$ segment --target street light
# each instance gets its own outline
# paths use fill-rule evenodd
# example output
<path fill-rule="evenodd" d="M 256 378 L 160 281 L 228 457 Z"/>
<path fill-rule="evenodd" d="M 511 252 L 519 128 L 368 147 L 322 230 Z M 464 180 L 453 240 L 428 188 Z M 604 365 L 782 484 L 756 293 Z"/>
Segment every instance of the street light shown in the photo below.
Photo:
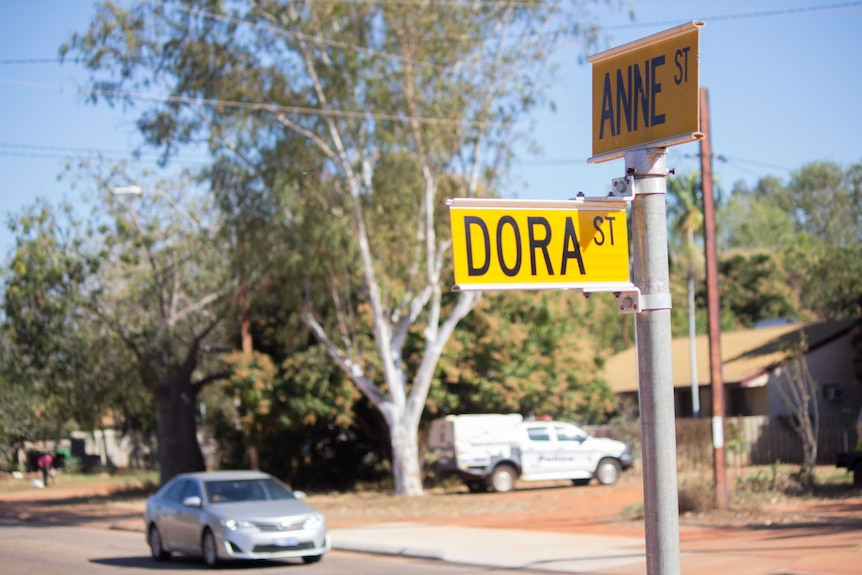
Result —
<path fill-rule="evenodd" d="M 188 220 L 194 224 L 197 228 L 201 229 L 201 223 L 185 209 L 172 197 L 156 188 L 151 188 L 145 189 L 139 185 L 135 185 L 112 187 L 110 192 L 114 195 L 129 195 L 142 196 L 145 192 L 161 197 L 166 200 L 179 212 Z"/>

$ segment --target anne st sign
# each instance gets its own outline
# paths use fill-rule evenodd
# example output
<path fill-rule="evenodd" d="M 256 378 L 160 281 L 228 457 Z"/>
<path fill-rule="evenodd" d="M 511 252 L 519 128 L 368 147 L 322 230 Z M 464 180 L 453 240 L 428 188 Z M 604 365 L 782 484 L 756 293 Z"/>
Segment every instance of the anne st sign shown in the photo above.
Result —
<path fill-rule="evenodd" d="M 703 22 L 691 22 L 677 27 L 589 57 L 592 66 L 592 157 L 587 161 L 595 163 L 623 157 L 627 150 L 669 146 L 703 138 L 699 124 L 699 32 Z"/>

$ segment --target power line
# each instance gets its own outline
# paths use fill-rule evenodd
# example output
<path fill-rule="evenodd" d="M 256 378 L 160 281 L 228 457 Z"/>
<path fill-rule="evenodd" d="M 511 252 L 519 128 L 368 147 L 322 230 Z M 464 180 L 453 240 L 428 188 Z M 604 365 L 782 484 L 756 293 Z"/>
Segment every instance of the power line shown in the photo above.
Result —
<path fill-rule="evenodd" d="M 128 150 L 93 148 L 72 147 L 41 145 L 0 142 L 0 155 L 4 156 L 23 157 L 42 159 L 65 159 L 69 157 L 83 157 L 96 155 L 113 159 L 131 159 L 147 161 L 156 161 L 159 157 L 153 153 L 142 154 L 134 150 Z M 202 157 L 187 157 L 179 156 L 173 159 L 182 163 L 202 164 L 209 161 Z"/>
<path fill-rule="evenodd" d="M 475 126 L 495 126 L 502 127 L 509 126 L 511 122 L 478 121 L 462 119 L 425 116 L 414 116 L 376 112 L 333 109 L 326 109 L 261 102 L 230 100 L 211 98 L 200 99 L 182 96 L 160 96 L 100 88 L 80 88 L 76 86 L 30 82 L 0 79 L 0 84 L 10 84 L 63 90 L 68 89 L 79 90 L 84 93 L 137 100 L 185 104 L 269 112 L 292 113 L 302 115 L 327 117 L 358 120 L 377 119 L 405 123 L 413 121 L 426 124 L 456 126 L 470 125 Z"/>
<path fill-rule="evenodd" d="M 789 15 L 794 14 L 836 10 L 845 8 L 862 6 L 862 1 L 849 2 L 803 7 L 789 8 L 761 11 L 736 13 L 730 14 L 708 16 L 694 19 L 697 20 L 710 21 L 735 20 Z M 679 20 L 671 21 L 643 22 L 600 27 L 601 30 L 620 30 L 647 27 L 667 26 L 672 25 L 679 24 Z"/>
<path fill-rule="evenodd" d="M 713 158 L 724 163 L 737 163 L 748 164 L 753 166 L 778 170 L 786 172 L 790 172 L 794 170 L 788 167 L 749 159 L 742 158 L 735 156 L 729 156 L 725 154 L 712 154 Z M 699 159 L 701 154 L 679 154 L 680 157 L 691 159 Z"/>
<path fill-rule="evenodd" d="M 53 58 L 27 58 L 5 59 L 0 59 L 0 65 L 31 64 L 62 63 L 64 62 L 63 58 L 55 57 Z M 85 60 L 78 58 L 70 58 L 64 61 L 76 63 L 79 63 Z"/>
<path fill-rule="evenodd" d="M 399 60 L 413 64 L 445 69 L 448 65 L 425 61 L 409 59 L 399 55 L 355 44 L 332 40 L 283 29 L 271 24 L 253 22 L 243 19 L 170 3 L 163 0 L 144 0 L 151 4 L 161 5 L 167 8 L 215 20 L 250 26 L 320 45 L 366 53 L 377 56 Z M 812 6 L 706 16 L 694 19 L 706 21 L 736 20 L 828 11 L 862 6 L 862 0 L 856 1 Z M 619 30 L 665 26 L 678 24 L 679 20 L 667 21 L 633 22 L 625 24 L 602 26 L 597 24 L 596 31 Z M 15 59 L 0 59 L 0 65 L 61 63 L 65 61 L 76 63 L 86 61 L 81 58 L 19 58 Z M 426 0 L 319 0 L 331 4 L 356 4 L 375 5 L 398 4 L 409 5 L 426 4 Z M 559 8 L 563 3 L 527 2 L 506 2 L 505 5 L 525 7 Z M 498 6 L 503 3 L 496 0 L 475 0 L 477 4 Z M 461 0 L 436 0 L 435 5 L 456 5 Z M 562 33 L 563 29 L 546 31 L 541 35 L 550 36 Z"/>

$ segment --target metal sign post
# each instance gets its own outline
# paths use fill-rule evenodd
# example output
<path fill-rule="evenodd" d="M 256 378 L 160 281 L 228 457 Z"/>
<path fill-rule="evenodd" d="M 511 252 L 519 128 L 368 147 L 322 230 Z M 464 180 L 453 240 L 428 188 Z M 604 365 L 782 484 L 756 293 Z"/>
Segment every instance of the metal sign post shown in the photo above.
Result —
<path fill-rule="evenodd" d="M 635 195 L 632 205 L 632 220 L 633 282 L 640 291 L 640 312 L 636 316 L 636 335 L 642 446 L 647 573 L 651 575 L 672 575 L 680 573 L 679 554 L 679 520 L 674 402 L 671 345 L 671 299 L 669 284 L 666 214 L 667 164 L 666 147 L 625 152 L 625 171 L 632 178 Z"/>

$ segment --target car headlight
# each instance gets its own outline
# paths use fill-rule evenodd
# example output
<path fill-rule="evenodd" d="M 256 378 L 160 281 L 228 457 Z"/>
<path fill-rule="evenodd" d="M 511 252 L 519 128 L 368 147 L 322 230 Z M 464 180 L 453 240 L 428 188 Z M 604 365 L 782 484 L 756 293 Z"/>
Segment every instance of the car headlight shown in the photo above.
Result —
<path fill-rule="evenodd" d="M 303 529 L 316 529 L 323 525 L 324 521 L 324 517 L 320 514 L 313 514 L 306 519 L 303 525 Z"/>
<path fill-rule="evenodd" d="M 241 531 L 252 532 L 259 531 L 258 527 L 252 522 L 243 520 L 229 519 L 221 519 L 220 524 L 228 529 L 232 531 Z"/>

